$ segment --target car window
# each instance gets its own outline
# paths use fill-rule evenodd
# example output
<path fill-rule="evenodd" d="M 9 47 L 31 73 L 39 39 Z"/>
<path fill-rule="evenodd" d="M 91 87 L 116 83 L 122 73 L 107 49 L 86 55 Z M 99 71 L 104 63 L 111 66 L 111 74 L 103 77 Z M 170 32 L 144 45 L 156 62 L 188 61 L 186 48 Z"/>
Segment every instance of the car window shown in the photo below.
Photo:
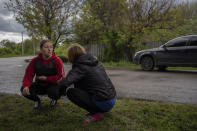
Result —
<path fill-rule="evenodd" d="M 188 46 L 197 46 L 197 37 L 192 37 L 191 42 L 190 40 L 190 45 Z"/>
<path fill-rule="evenodd" d="M 182 38 L 177 38 L 170 41 L 166 43 L 166 47 L 179 47 L 186 46 L 188 39 L 187 37 L 180 37 Z"/>

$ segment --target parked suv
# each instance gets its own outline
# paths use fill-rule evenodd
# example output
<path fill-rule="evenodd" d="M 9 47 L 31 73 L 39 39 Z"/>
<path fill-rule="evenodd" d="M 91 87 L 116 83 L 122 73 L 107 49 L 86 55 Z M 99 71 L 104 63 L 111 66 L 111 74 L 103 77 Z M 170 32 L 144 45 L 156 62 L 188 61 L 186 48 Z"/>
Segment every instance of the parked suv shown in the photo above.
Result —
<path fill-rule="evenodd" d="M 185 36 L 179 37 L 169 41 L 163 45 L 158 48 L 149 49 L 140 51 L 135 54 L 133 61 L 136 64 L 141 64 L 141 67 L 143 70 L 150 71 L 154 69 L 154 67 L 156 67 L 160 70 L 164 70 L 168 67 L 180 66 L 183 67 L 197 67 L 197 35 L 187 35 L 189 36 Z"/>

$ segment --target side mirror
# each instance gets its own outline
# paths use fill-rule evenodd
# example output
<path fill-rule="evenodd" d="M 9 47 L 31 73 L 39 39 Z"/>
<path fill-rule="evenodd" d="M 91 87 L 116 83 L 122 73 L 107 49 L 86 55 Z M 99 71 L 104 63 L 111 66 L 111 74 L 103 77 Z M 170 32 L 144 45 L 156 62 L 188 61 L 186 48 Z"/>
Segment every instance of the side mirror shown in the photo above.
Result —
<path fill-rule="evenodd" d="M 167 49 L 166 45 L 161 46 L 165 49 L 163 50 L 167 50 Z"/>

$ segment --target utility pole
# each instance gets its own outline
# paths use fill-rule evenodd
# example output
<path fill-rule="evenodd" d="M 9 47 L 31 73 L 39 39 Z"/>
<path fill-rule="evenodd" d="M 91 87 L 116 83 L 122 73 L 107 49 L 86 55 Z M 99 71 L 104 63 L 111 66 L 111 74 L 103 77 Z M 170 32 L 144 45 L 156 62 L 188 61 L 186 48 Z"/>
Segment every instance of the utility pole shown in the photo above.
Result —
<path fill-rule="evenodd" d="M 22 57 L 24 54 L 24 50 L 23 37 L 23 31 L 21 32 L 22 36 Z"/>
<path fill-rule="evenodd" d="M 33 53 L 35 56 L 35 41 L 32 37 L 32 43 L 33 41 L 32 45 L 33 43 Z"/>

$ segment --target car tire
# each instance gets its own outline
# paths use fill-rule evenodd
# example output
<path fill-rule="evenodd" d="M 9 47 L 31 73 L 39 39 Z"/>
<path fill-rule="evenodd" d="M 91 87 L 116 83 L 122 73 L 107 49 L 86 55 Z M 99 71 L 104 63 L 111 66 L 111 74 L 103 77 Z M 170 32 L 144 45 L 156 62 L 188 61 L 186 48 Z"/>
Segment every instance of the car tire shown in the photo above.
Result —
<path fill-rule="evenodd" d="M 146 56 L 142 58 L 141 61 L 141 68 L 146 71 L 152 71 L 154 68 L 154 62 L 152 58 L 153 57 L 147 56 Z"/>
<path fill-rule="evenodd" d="M 158 69 L 160 71 L 166 71 L 167 66 L 159 66 Z"/>

